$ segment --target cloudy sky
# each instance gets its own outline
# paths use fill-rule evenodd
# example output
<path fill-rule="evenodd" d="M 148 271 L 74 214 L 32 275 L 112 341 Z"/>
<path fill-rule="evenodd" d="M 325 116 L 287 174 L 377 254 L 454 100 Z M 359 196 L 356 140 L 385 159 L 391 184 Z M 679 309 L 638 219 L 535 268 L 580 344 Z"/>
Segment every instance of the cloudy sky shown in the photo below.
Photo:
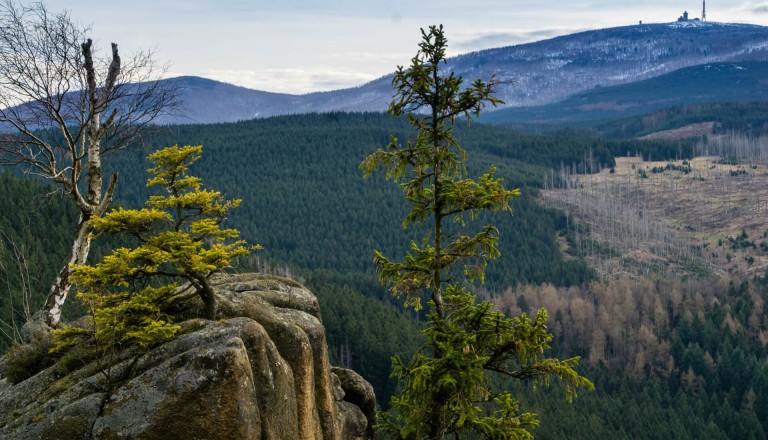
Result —
<path fill-rule="evenodd" d="M 420 39 L 419 28 L 443 23 L 449 42 L 449 55 L 533 41 L 584 30 L 634 24 L 673 21 L 686 9 L 692 18 L 701 16 L 701 2 L 688 0 L 585 0 L 578 2 L 571 0 L 452 0 L 432 1 L 410 0 L 125 0 L 48 0 L 44 3 L 52 10 L 68 9 L 75 20 L 93 26 L 93 37 L 103 48 L 113 41 L 119 43 L 122 55 L 138 49 L 156 49 L 158 59 L 171 65 L 167 76 L 196 75 L 260 90 L 293 93 L 329 90 L 358 85 L 392 72 L 397 65 L 407 65 Z M 706 17 L 711 21 L 748 23 L 768 25 L 768 1 L 708 0 Z"/>

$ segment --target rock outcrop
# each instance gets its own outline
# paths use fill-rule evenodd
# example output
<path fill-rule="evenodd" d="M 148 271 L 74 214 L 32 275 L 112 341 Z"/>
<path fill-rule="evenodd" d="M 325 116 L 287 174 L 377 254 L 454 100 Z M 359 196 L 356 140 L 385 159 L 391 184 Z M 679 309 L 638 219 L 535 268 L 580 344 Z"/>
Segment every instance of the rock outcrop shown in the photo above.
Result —
<path fill-rule="evenodd" d="M 183 322 L 179 336 L 142 354 L 122 353 L 119 359 L 104 359 L 62 376 L 56 367 L 49 368 L 16 385 L 0 380 L 0 439 L 263 439 L 339 440 L 372 438 L 375 413 L 375 399 L 371 386 L 350 369 L 331 369 L 317 300 L 306 288 L 290 280 L 258 274 L 217 277 L 214 282 L 219 298 L 219 321 L 192 319 Z"/>

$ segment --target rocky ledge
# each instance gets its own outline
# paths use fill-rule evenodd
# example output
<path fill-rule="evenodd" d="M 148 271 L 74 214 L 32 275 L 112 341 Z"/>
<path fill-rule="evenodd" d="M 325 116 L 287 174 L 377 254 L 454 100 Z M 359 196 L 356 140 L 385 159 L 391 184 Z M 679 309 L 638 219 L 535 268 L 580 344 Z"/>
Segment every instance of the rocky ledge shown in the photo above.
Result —
<path fill-rule="evenodd" d="M 89 363 L 63 376 L 55 365 L 13 386 L 6 379 L 0 380 L 0 439 L 201 439 L 303 439 L 343 440 L 372 438 L 375 419 L 375 397 L 371 386 L 354 371 L 330 367 L 324 329 L 317 300 L 309 290 L 292 280 L 260 274 L 218 276 L 214 281 L 219 298 L 219 321 L 188 319 L 176 338 L 139 354 L 124 353 L 117 359 Z"/>

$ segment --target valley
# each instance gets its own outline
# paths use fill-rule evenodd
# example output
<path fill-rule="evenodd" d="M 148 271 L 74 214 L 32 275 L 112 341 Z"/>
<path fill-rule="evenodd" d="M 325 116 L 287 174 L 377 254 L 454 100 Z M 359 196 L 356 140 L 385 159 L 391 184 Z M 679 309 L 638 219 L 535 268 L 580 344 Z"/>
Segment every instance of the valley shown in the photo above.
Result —
<path fill-rule="evenodd" d="M 492 125 L 457 126 L 455 133 L 470 155 L 470 172 L 496 164 L 497 174 L 524 193 L 512 202 L 513 214 L 492 219 L 501 231 L 501 258 L 490 263 L 486 283 L 477 290 L 513 316 L 547 307 L 554 336 L 553 351 L 564 356 L 584 356 L 583 373 L 597 382 L 597 392 L 584 394 L 571 405 L 541 400 L 527 388 L 517 390 L 530 408 L 559 417 L 542 419 L 544 438 L 575 438 L 564 426 L 585 415 L 601 417 L 601 438 L 620 438 L 622 430 L 632 430 L 647 439 L 670 429 L 684 429 L 683 438 L 741 438 L 724 434 L 732 425 L 726 418 L 708 426 L 708 418 L 723 414 L 754 392 L 755 409 L 742 414 L 753 432 L 759 432 L 768 393 L 768 382 L 762 379 L 767 350 L 764 275 L 766 256 L 766 158 L 765 137 L 707 135 L 706 146 L 702 140 L 603 140 L 575 130 L 535 135 Z M 379 178 L 364 180 L 358 167 L 362 158 L 393 135 L 405 140 L 411 136 L 403 121 L 381 114 L 332 114 L 287 116 L 229 124 L 168 126 L 147 135 L 145 147 L 110 157 L 106 170 L 121 170 L 117 204 L 138 208 L 147 197 L 145 156 L 153 147 L 178 143 L 203 143 L 206 153 L 198 164 L 201 177 L 229 196 L 244 199 L 230 220 L 248 241 L 265 245 L 265 251 L 239 262 L 236 271 L 258 270 L 299 279 L 319 297 L 332 362 L 353 368 L 372 383 L 383 406 L 396 385 L 389 379 L 392 353 L 408 354 L 417 348 L 420 320 L 393 304 L 387 292 L 378 284 L 370 260 L 373 247 L 393 256 L 403 252 L 401 190 Z M 5 199 L 12 226 L 2 227 L 12 240 L 28 242 L 27 257 L 49 273 L 33 279 L 34 286 L 44 286 L 58 257 L 68 246 L 54 241 L 67 234 L 53 231 L 43 244 L 32 237 L 50 217 L 71 221 L 72 215 L 55 196 L 53 212 L 38 212 L 49 203 L 31 204 Z M 45 202 L 49 190 L 8 175 L 3 192 Z M 629 419 L 611 419 L 619 413 L 649 406 L 659 407 L 641 420 L 658 428 L 651 430 Z M 96 242 L 95 256 L 103 255 L 114 243 L 107 237 Z M 685 421 L 670 425 L 668 414 L 687 414 Z M 404 232 L 417 241 L 424 232 L 411 227 Z M 75 301 L 68 308 L 71 317 L 83 312 Z M 0 275 L 16 283 L 8 264 Z M 647 117 L 662 127 L 668 119 Z M 738 385 L 734 378 L 746 375 L 751 379 Z M 43 298 L 32 297 L 31 308 L 37 307 Z"/>
<path fill-rule="evenodd" d="M 464 281 L 461 285 L 511 317 L 535 316 L 542 307 L 549 311 L 545 329 L 554 337 L 538 352 L 561 358 L 582 357 L 578 371 L 597 385 L 570 403 L 557 383 L 545 394 L 531 384 L 491 377 L 512 393 L 525 411 L 541 413 L 542 427 L 532 430 L 538 439 L 766 439 L 768 428 L 768 80 L 768 26 L 695 22 L 637 25 L 582 32 L 532 43 L 471 52 L 448 60 L 448 70 L 469 79 L 497 77 L 504 104 L 468 124 L 458 117 L 449 132 L 467 152 L 467 179 L 491 169 L 507 188 L 520 188 L 508 211 L 468 216 L 445 226 L 447 236 L 492 223 L 499 229 L 499 257 L 489 264 L 484 283 Z M 196 175 L 226 196 L 243 202 L 225 221 L 247 241 L 265 246 L 256 254 L 234 260 L 226 272 L 261 272 L 292 279 L 285 283 L 305 286 L 314 293 L 331 363 L 358 371 L 376 392 L 380 408 L 387 410 L 399 386 L 392 378 L 392 355 L 410 356 L 424 347 L 426 312 L 406 310 L 378 280 L 373 251 L 395 259 L 432 237 L 428 226 L 402 224 L 414 193 L 375 174 L 365 179 L 359 165 L 369 155 L 396 139 L 395 145 L 411 145 L 417 135 L 406 119 L 383 113 L 393 95 L 390 75 L 355 88 L 298 95 L 257 91 L 192 76 L 162 80 L 179 88 L 181 108 L 139 131 L 136 141 L 118 154 L 104 156 L 104 175 L 119 174 L 112 206 L 139 209 L 152 194 L 147 187 L 147 154 L 170 145 L 203 145 L 204 154 L 196 164 Z M 0 174 L 0 352 L 19 345 L 21 324 L 46 300 L 44 294 L 69 249 L 70 226 L 77 223 L 77 212 L 51 185 L 17 166 Z M 95 240 L 90 259 L 96 262 L 126 241 L 105 231 Z M 72 299 L 65 306 L 65 318 L 75 320 L 87 313 L 84 305 Z M 59 141 L 58 132 L 40 130 L 33 133 Z M 457 353 L 472 354 L 475 347 L 467 341 Z M 461 269 L 445 275 L 460 278 Z"/>

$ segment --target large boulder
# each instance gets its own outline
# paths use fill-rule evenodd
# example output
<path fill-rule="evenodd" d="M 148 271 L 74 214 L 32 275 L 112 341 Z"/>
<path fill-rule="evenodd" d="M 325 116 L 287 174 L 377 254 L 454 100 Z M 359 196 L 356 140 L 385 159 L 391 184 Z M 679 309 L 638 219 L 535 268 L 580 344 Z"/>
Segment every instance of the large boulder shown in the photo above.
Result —
<path fill-rule="evenodd" d="M 63 376 L 55 365 L 13 386 L 6 380 L 0 381 L 0 439 L 233 439 L 309 439 L 338 440 L 372 438 L 375 419 L 375 399 L 370 385 L 351 370 L 331 370 L 318 302 L 312 293 L 295 281 L 259 274 L 243 274 L 215 278 L 214 283 L 219 299 L 219 321 L 192 318 L 184 322 L 177 338 L 141 353 L 122 353 L 116 358 L 87 363 L 75 371 Z"/>

